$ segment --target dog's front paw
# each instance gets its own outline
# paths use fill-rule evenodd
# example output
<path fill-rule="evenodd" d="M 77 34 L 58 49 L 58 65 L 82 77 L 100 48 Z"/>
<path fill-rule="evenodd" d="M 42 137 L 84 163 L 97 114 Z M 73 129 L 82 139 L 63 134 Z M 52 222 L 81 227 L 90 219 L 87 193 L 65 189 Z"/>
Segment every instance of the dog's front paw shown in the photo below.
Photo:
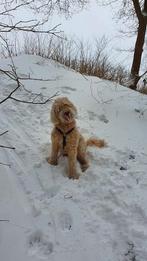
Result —
<path fill-rule="evenodd" d="M 87 162 L 86 164 L 82 164 L 80 165 L 82 172 L 84 172 L 89 168 L 89 164 Z"/>
<path fill-rule="evenodd" d="M 79 175 L 77 173 L 75 174 L 70 174 L 68 175 L 69 179 L 79 179 Z"/>
<path fill-rule="evenodd" d="M 53 159 L 50 157 L 48 159 L 47 157 L 47 162 L 52 165 L 56 165 L 54 166 L 58 165 L 58 164 L 57 160 Z"/>

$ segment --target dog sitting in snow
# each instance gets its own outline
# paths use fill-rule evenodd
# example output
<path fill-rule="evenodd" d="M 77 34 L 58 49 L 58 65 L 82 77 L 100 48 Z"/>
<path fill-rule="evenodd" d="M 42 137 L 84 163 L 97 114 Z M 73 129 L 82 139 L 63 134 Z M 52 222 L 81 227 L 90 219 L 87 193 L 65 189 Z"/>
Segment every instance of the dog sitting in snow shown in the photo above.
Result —
<path fill-rule="evenodd" d="M 68 158 L 68 177 L 74 179 L 80 178 L 76 171 L 76 165 L 77 159 L 80 164 L 81 168 L 83 172 L 89 167 L 89 163 L 87 157 L 86 150 L 87 146 L 95 146 L 100 148 L 105 146 L 105 141 L 103 140 L 91 138 L 86 141 L 79 131 L 76 126 L 76 122 L 75 118 L 77 114 L 77 110 L 73 103 L 65 97 L 61 98 L 57 98 L 54 102 L 52 106 L 51 113 L 51 120 L 54 125 L 51 135 L 52 147 L 51 156 L 46 160 L 52 165 L 58 165 L 58 159 L 60 155 L 67 156 Z"/>

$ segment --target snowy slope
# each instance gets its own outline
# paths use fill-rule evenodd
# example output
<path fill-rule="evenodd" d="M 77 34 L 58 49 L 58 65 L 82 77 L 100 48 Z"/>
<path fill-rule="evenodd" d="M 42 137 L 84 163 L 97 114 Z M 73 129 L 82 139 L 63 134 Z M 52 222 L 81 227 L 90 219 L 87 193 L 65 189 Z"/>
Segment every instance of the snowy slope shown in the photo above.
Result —
<path fill-rule="evenodd" d="M 77 123 L 82 132 L 86 137 L 95 136 L 105 139 L 108 143 L 108 147 L 100 150 L 89 147 L 88 152 L 91 163 L 90 167 L 85 173 L 81 175 L 79 180 L 69 180 L 66 175 L 67 165 L 66 159 L 61 158 L 58 167 L 50 166 L 46 161 L 50 148 L 50 135 L 52 127 L 49 115 L 52 102 L 45 105 L 35 105 L 18 103 L 10 100 L 0 106 L 0 133 L 9 130 L 6 134 L 0 137 L 0 145 L 15 146 L 16 150 L 0 149 L 0 162 L 10 164 L 11 167 L 0 165 L 0 261 L 35 261 L 39 260 L 68 261 L 127 261 L 131 260 L 142 261 L 147 261 L 147 138 L 147 97 L 111 82 L 102 80 L 95 77 L 85 77 L 52 61 L 35 56 L 22 56 L 13 58 L 21 77 L 30 74 L 34 77 L 52 80 L 47 82 L 25 81 L 25 88 L 49 97 L 59 90 L 61 96 L 66 96 L 74 102 L 79 112 Z M 15 87 L 14 83 L 1 75 L 0 80 L 0 89 L 1 97 L 5 95 Z M 5 60 L 0 63 L 7 68 L 10 60 Z M 24 99 L 24 91 L 20 91 L 17 97 Z M 25 98 L 31 94 L 27 92 Z"/>

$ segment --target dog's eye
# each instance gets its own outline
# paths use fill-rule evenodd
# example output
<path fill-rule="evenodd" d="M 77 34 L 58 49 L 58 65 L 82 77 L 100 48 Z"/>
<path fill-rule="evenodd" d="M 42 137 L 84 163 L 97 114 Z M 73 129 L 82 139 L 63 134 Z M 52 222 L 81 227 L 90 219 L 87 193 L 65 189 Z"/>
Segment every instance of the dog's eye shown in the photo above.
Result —
<path fill-rule="evenodd" d="M 60 112 L 59 108 L 58 108 L 54 110 L 55 113 L 59 113 Z"/>

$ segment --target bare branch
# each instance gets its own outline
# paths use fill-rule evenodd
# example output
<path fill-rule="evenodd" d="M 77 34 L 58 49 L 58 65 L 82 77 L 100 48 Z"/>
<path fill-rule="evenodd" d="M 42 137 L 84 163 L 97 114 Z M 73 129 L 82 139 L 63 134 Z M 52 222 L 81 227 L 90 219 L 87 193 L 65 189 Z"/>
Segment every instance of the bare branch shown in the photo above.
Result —
<path fill-rule="evenodd" d="M 41 102 L 34 102 L 39 95 L 37 94 L 35 94 L 35 98 L 34 99 L 30 101 L 22 100 L 16 98 L 12 96 L 21 86 L 24 87 L 22 83 L 21 84 L 20 80 L 29 80 L 46 81 L 54 81 L 57 79 L 46 79 L 44 80 L 40 78 L 35 78 L 27 77 L 29 78 L 21 77 L 17 76 L 16 72 L 15 70 L 15 74 L 13 78 L 10 74 L 4 72 L 6 75 L 15 81 L 17 85 L 15 89 L 8 94 L 10 95 L 7 95 L 7 97 L 0 101 L 0 104 L 4 103 L 6 100 L 11 99 L 19 102 L 31 104 L 45 104 L 50 101 L 59 94 L 58 93 L 57 91 L 54 95 L 53 95 Z M 24 90 L 28 92 L 29 91 L 24 88 Z M 35 93 L 29 92 L 33 94 Z M 0 71 L 2 71 L 1 68 Z M 16 71 L 16 68 L 15 69 Z M 44 96 L 43 97 L 44 99 Z"/>
<path fill-rule="evenodd" d="M 0 72 L 1 72 L 10 78 L 10 79 L 15 80 L 15 77 L 14 79 L 12 71 L 8 71 L 1 68 L 0 67 Z"/>
<path fill-rule="evenodd" d="M 19 4 L 18 4 L 11 8 L 7 9 L 5 8 L 7 7 L 3 7 L 6 9 L 4 11 L 0 12 L 0 15 L 10 15 L 10 12 L 15 11 L 20 8 L 26 6 L 30 5 L 33 1 L 33 0 L 32 1 Z"/>
<path fill-rule="evenodd" d="M 0 134 L 0 136 L 4 135 L 4 134 L 8 133 L 8 130 Z"/>
<path fill-rule="evenodd" d="M 47 103 L 57 96 L 58 94 L 58 92 L 55 93 L 55 94 L 45 100 L 41 102 L 39 101 L 40 102 L 35 102 L 36 98 L 41 94 L 36 94 L 36 97 L 31 101 L 21 100 L 11 96 L 10 99 L 11 99 L 18 102 L 29 104 L 39 105 L 43 105 Z"/>
<path fill-rule="evenodd" d="M 146 73 L 147 75 L 147 69 L 143 74 L 138 77 L 142 78 Z"/>
<path fill-rule="evenodd" d="M 35 0 L 33 4 L 29 5 L 31 6 L 29 7 L 37 13 L 42 13 L 44 16 L 49 17 L 55 10 L 59 13 L 61 13 L 65 15 L 67 17 L 71 16 L 74 12 L 76 12 L 81 11 L 84 7 L 85 5 L 89 3 L 89 0 L 53 0 Z"/>
<path fill-rule="evenodd" d="M 12 97 L 13 94 L 19 89 L 21 85 L 18 79 L 16 79 L 17 85 L 17 87 L 11 92 L 10 93 L 8 96 L 1 101 L 0 100 L 0 104 L 4 103 L 5 101 Z"/>
<path fill-rule="evenodd" d="M 0 145 L 0 148 L 13 149 L 14 151 L 15 147 L 8 146 L 2 145 Z"/>
<path fill-rule="evenodd" d="M 36 81 L 40 81 L 47 82 L 52 81 L 56 81 L 56 78 L 50 79 L 36 78 L 34 78 L 29 75 L 28 77 L 19 77 L 21 76 L 18 77 L 20 81 L 21 80 L 30 80 L 33 81 L 31 80 Z"/>
<path fill-rule="evenodd" d="M 6 33 L 13 31 L 19 31 L 35 33 L 40 34 L 38 33 L 45 34 L 51 34 L 58 37 L 62 37 L 58 34 L 60 34 L 64 31 L 58 30 L 57 30 L 61 24 L 58 24 L 50 29 L 46 30 L 39 30 L 39 27 L 45 23 L 47 21 L 43 22 L 38 22 L 34 24 L 28 25 L 24 25 L 24 23 L 30 23 L 31 19 L 30 21 L 20 21 L 16 23 L 13 25 L 2 23 L 0 23 L 0 32 L 3 33 L 5 32 Z M 22 25 L 18 25 L 20 24 L 22 23 Z"/>
<path fill-rule="evenodd" d="M 42 78 L 31 78 L 30 74 L 28 77 L 19 77 L 17 73 L 17 72 L 9 47 L 7 40 L 0 36 L 0 38 L 4 41 L 6 50 L 7 50 L 12 64 L 10 65 L 11 69 L 11 71 L 6 70 L 6 71 L 0 68 L 0 72 L 4 73 L 5 75 L 14 81 L 15 81 L 16 85 L 16 89 L 15 87 L 7 96 L 7 97 L 0 101 L 0 104 L 4 103 L 6 100 L 11 99 L 16 101 L 19 102 L 31 104 L 45 104 L 58 95 L 58 92 L 57 92 L 53 95 L 50 98 L 49 96 L 46 100 L 44 96 L 41 96 L 45 99 L 42 101 L 36 101 L 37 97 L 39 97 L 40 94 L 35 94 L 35 96 L 32 101 L 22 100 L 12 96 L 20 87 L 23 87 L 25 91 L 29 92 L 30 91 L 26 90 L 21 82 L 21 80 L 27 80 L 44 81 L 54 81 L 57 79 L 47 79 L 43 80 Z M 29 93 L 33 94 L 32 92 Z"/>

